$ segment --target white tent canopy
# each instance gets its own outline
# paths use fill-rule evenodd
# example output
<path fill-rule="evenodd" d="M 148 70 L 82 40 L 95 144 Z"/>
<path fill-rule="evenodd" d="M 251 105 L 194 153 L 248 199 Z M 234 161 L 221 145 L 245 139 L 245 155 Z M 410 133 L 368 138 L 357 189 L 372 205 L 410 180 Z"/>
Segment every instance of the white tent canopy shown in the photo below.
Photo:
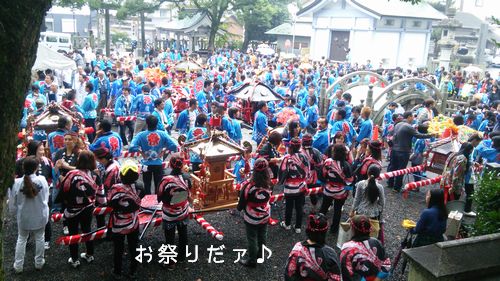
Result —
<path fill-rule="evenodd" d="M 37 51 L 36 60 L 32 68 L 33 71 L 39 70 L 52 69 L 63 70 L 68 69 L 75 70 L 77 69 L 76 64 L 73 60 L 69 58 L 58 52 L 51 49 L 43 43 L 39 43 Z"/>

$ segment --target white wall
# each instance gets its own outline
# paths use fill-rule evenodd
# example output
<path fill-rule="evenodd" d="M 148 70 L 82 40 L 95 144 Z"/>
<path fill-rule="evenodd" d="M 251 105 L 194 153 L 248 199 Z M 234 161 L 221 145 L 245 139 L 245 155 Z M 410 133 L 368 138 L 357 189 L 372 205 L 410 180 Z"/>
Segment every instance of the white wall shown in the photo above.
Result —
<path fill-rule="evenodd" d="M 373 35 L 371 31 L 352 31 L 351 34 L 349 43 L 351 51 L 351 63 L 358 63 L 362 64 L 366 63 L 367 59 L 370 59 L 373 53 L 371 43 Z"/>
<path fill-rule="evenodd" d="M 313 16 L 313 32 L 311 38 L 311 58 L 317 60 L 323 56 L 328 57 L 330 48 L 330 37 L 331 30 L 339 30 L 350 31 L 349 46 L 351 50 L 351 62 L 355 63 L 364 64 L 369 59 L 374 66 L 378 67 L 379 62 L 384 59 L 387 61 L 384 67 L 392 68 L 398 66 L 404 67 L 408 65 L 409 59 L 412 58 L 414 66 L 426 65 L 427 59 L 427 54 L 430 34 L 427 30 L 430 21 L 414 19 L 407 19 L 405 22 L 402 18 L 390 17 L 395 21 L 393 26 L 384 26 L 385 17 L 378 20 L 373 15 L 361 11 L 348 3 L 342 9 L 342 0 L 335 3 L 332 1 L 320 10 L 315 12 Z M 413 26 L 413 21 L 421 21 L 421 26 Z"/>
<path fill-rule="evenodd" d="M 384 67 L 391 68 L 397 66 L 398 46 L 400 36 L 400 32 L 374 32 L 374 33 L 371 45 L 372 61 L 372 65 L 379 67 L 378 66 L 379 62 L 385 59 L 385 63 Z"/>
<path fill-rule="evenodd" d="M 406 32 L 402 34 L 402 40 L 400 46 L 398 61 L 398 66 L 407 66 L 410 58 L 414 58 L 414 66 L 426 65 L 426 59 L 427 55 L 426 50 L 427 50 L 426 41 L 427 33 L 414 33 Z"/>
<path fill-rule="evenodd" d="M 323 55 L 326 58 L 328 58 L 330 41 L 330 30 L 328 29 L 314 29 L 312 38 L 311 39 L 311 46 L 310 57 L 314 60 L 320 60 Z"/>

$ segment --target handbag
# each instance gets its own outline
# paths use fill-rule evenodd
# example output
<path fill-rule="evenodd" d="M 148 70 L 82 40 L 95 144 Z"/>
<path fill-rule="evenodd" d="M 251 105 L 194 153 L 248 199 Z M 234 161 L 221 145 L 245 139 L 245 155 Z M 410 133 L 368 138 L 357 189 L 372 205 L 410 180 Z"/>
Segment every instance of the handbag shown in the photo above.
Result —
<path fill-rule="evenodd" d="M 350 219 L 349 219 L 345 222 L 341 222 L 339 228 L 337 242 L 337 246 L 340 250 L 342 248 L 343 244 L 351 240 L 352 236 L 351 226 L 350 223 Z"/>
<path fill-rule="evenodd" d="M 371 227 L 370 235 L 369 236 L 374 238 L 378 238 L 380 230 L 380 221 L 378 220 L 373 219 L 369 219 Z"/>

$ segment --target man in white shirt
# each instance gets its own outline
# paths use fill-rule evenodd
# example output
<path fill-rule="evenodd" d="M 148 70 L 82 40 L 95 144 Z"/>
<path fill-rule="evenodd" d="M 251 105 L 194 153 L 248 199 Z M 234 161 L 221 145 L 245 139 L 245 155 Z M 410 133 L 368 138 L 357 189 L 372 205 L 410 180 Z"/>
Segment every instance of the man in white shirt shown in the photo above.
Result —
<path fill-rule="evenodd" d="M 86 45 L 81 51 L 84 57 L 84 61 L 85 59 L 86 66 L 89 66 L 91 62 L 94 57 L 94 55 L 91 48 L 89 43 L 86 43 Z"/>

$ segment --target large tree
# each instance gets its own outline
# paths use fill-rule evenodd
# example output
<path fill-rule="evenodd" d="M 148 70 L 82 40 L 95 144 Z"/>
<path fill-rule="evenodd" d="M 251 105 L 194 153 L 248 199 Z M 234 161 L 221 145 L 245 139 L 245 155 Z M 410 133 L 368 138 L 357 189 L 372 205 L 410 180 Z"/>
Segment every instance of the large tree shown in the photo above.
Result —
<path fill-rule="evenodd" d="M 237 14 L 239 19 L 244 23 L 245 33 L 244 35 L 243 50 L 245 50 L 251 40 L 270 40 L 271 38 L 265 34 L 266 31 L 283 23 L 289 16 L 286 4 L 290 2 L 289 0 L 238 0 L 237 7 Z"/>
<path fill-rule="evenodd" d="M 25 94 L 30 82 L 31 70 L 35 60 L 41 26 L 46 13 L 51 6 L 51 0 L 23 0 L 21 1 L 4 1 L 0 10 L 0 66 L 0 83 L 3 89 L 0 93 L 0 167 L 0 213 L 3 213 L 3 204 L 7 188 L 11 186 L 13 182 L 15 155 L 17 140 L 16 136 L 19 131 L 19 127 Z M 3 265 L 3 253 L 0 253 L 0 265 Z M 0 235 L 2 232 L 2 224 L 0 224 Z M 3 270 L 1 269 L 0 276 L 3 276 Z"/>
<path fill-rule="evenodd" d="M 211 21 L 211 25 L 209 34 L 208 49 L 213 51 L 215 47 L 215 38 L 220 27 L 221 27 L 222 21 L 224 15 L 228 9 L 234 6 L 234 0 L 191 0 L 194 6 L 201 11 L 206 13 L 208 17 Z"/>

